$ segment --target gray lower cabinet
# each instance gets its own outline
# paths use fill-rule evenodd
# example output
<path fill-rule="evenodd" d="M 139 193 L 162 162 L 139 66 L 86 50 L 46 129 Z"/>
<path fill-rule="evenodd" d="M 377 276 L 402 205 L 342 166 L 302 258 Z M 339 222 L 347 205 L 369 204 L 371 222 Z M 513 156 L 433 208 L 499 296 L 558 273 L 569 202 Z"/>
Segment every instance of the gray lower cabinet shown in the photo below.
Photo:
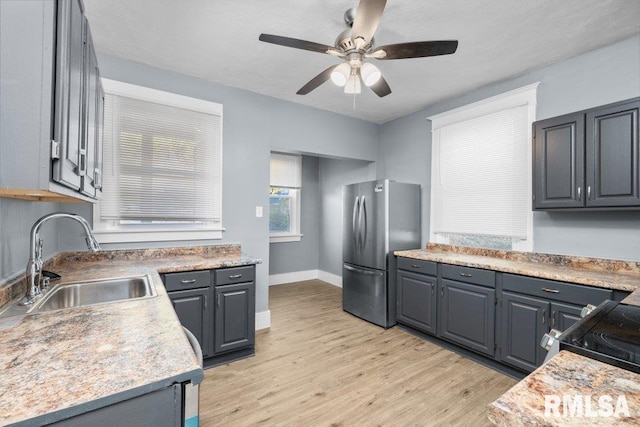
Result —
<path fill-rule="evenodd" d="M 214 350 L 215 354 L 253 346 L 255 341 L 255 287 L 253 282 L 216 286 L 215 291 L 216 304 L 215 313 L 215 343 Z"/>
<path fill-rule="evenodd" d="M 436 304 L 437 297 L 436 293 L 437 285 L 437 277 L 398 270 L 397 279 L 397 306 L 396 310 L 397 322 L 407 325 L 424 332 L 434 334 L 436 333 L 436 323 L 437 319 Z"/>
<path fill-rule="evenodd" d="M 232 360 L 234 351 L 241 350 L 245 353 L 253 350 L 255 338 L 255 265 L 207 270 L 167 273 L 161 276 L 180 322 L 195 335 L 202 349 L 205 360 L 205 366 L 211 366 L 211 360 L 216 361 L 218 356 L 223 356 L 225 362 Z"/>
<path fill-rule="evenodd" d="M 210 338 L 212 331 L 211 311 L 208 304 L 210 289 L 208 288 L 196 289 L 170 292 L 169 295 L 175 311 L 182 325 L 190 331 L 197 339 L 202 349 L 203 357 L 207 357 L 212 354 L 210 342 Z"/>
<path fill-rule="evenodd" d="M 529 372 L 534 370 L 543 363 L 546 353 L 540 346 L 541 337 L 552 328 L 562 332 L 579 320 L 581 309 L 588 304 L 598 305 L 604 301 L 615 298 L 611 290 L 510 274 L 503 274 L 503 280 L 501 298 L 501 323 L 500 328 L 502 339 L 499 348 L 499 359 L 503 362 Z"/>
<path fill-rule="evenodd" d="M 543 335 L 552 328 L 564 331 L 579 320 L 582 308 L 588 304 L 598 305 L 607 300 L 622 300 L 628 293 L 624 292 L 493 271 L 489 270 L 399 257 L 397 261 L 397 322 L 475 351 L 508 365 L 529 372 L 541 365 L 547 353 L 539 346 Z"/>
<path fill-rule="evenodd" d="M 446 279 L 441 279 L 440 286 L 439 322 L 438 335 L 441 337 L 490 356 L 494 356 L 495 331 L 494 327 L 495 317 L 495 289 Z"/>
<path fill-rule="evenodd" d="M 48 425 L 63 427 L 82 427 L 86 426 L 99 427 L 126 426 L 171 427 L 183 426 L 182 387 L 179 383 L 175 385 L 111 405 Z"/>
<path fill-rule="evenodd" d="M 549 307 L 549 302 L 538 298 L 506 292 L 502 292 L 502 323 L 501 327 L 502 341 L 500 352 L 502 361 L 526 371 L 532 371 L 543 362 L 546 352 L 540 345 L 540 340 L 548 330 L 547 321 L 547 315 Z"/>
<path fill-rule="evenodd" d="M 535 210 L 572 209 L 605 209 L 640 208 L 640 97 L 613 104 L 539 121 L 533 124 L 534 146 L 533 175 L 533 206 Z"/>

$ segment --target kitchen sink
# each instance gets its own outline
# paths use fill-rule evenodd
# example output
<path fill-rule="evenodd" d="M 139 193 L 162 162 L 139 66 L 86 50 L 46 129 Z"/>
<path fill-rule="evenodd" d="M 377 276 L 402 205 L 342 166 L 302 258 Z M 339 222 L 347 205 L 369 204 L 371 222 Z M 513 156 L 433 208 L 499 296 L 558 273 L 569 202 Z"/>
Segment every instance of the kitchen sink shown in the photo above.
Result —
<path fill-rule="evenodd" d="M 77 283 L 59 284 L 51 288 L 35 306 L 28 311 L 34 313 L 85 306 L 104 303 L 120 301 L 155 297 L 157 293 L 150 277 L 144 276 L 104 279 Z"/>

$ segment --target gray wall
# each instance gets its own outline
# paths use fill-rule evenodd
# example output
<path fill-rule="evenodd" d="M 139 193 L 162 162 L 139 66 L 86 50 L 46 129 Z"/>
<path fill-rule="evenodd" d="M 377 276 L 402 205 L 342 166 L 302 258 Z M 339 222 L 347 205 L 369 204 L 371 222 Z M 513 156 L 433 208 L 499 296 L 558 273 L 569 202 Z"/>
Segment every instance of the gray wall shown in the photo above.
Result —
<path fill-rule="evenodd" d="M 262 259 L 263 263 L 257 266 L 256 311 L 268 310 L 269 241 L 268 234 L 268 203 L 270 150 L 281 150 L 371 160 L 375 160 L 378 141 L 378 125 L 368 122 L 205 81 L 200 79 L 111 57 L 98 56 L 102 77 L 220 103 L 224 105 L 223 137 L 223 225 L 226 229 L 222 240 L 188 242 L 169 242 L 154 244 L 104 245 L 104 248 L 166 246 L 185 244 L 217 244 L 229 242 L 241 243 L 243 252 Z M 67 224 L 61 224 L 59 244 L 60 250 L 84 250 L 80 231 Z M 65 209 L 76 211 L 91 220 L 91 207 L 66 205 Z M 255 218 L 255 206 L 262 206 L 266 209 L 263 218 Z"/>
<path fill-rule="evenodd" d="M 321 158 L 319 168 L 320 189 L 322 198 L 320 224 L 321 233 L 319 243 L 320 252 L 319 257 L 319 269 L 326 272 L 341 276 L 342 272 L 342 185 L 375 179 L 376 171 L 376 163 L 354 160 Z"/>
<path fill-rule="evenodd" d="M 426 117 L 539 81 L 537 119 L 542 119 L 625 99 L 640 96 L 640 37 L 637 36 L 556 64 L 551 65 L 517 78 L 482 88 L 457 99 L 450 100 L 382 125 L 378 171 L 378 177 L 418 182 L 423 185 L 423 236 L 426 244 L 429 228 L 430 168 L 431 142 L 430 124 Z M 543 252 L 635 260 L 640 260 L 640 214 L 619 212 L 601 213 L 550 213 L 534 212 L 534 251 Z"/>
<path fill-rule="evenodd" d="M 269 270 L 270 275 L 318 269 L 319 253 L 320 220 L 321 198 L 319 180 L 319 158 L 312 156 L 302 156 L 302 178 L 300 227 L 303 236 L 299 242 L 270 243 Z"/>
<path fill-rule="evenodd" d="M 29 254 L 29 235 L 33 223 L 43 215 L 61 210 L 56 203 L 33 202 L 0 198 L 0 283 L 3 283 L 3 279 L 11 278 L 17 274 L 24 273 Z M 59 223 L 45 224 L 40 233 L 44 243 L 43 250 L 43 255 L 48 258 L 58 251 L 57 234 L 58 225 L 66 220 L 55 220 Z"/>

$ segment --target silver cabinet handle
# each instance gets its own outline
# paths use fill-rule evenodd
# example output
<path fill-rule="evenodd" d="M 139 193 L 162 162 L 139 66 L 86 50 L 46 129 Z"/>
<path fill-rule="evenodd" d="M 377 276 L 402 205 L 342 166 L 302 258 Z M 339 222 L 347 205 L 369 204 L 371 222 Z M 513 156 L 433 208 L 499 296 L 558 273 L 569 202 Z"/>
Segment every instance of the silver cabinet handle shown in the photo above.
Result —
<path fill-rule="evenodd" d="M 543 286 L 542 291 L 550 293 L 554 293 L 556 294 L 561 292 L 558 290 L 544 287 Z"/>
<path fill-rule="evenodd" d="M 578 186 L 577 191 L 578 200 L 581 201 L 581 188 L 582 187 Z"/>
<path fill-rule="evenodd" d="M 441 297 L 444 297 L 444 286 L 441 286 Z"/>
<path fill-rule="evenodd" d="M 411 265 L 412 268 L 416 268 L 416 269 L 420 268 L 420 265 L 414 264 Z"/>
<path fill-rule="evenodd" d="M 220 298 L 221 294 L 219 292 L 216 296 L 216 303 L 217 307 L 220 307 L 221 300 Z"/>
<path fill-rule="evenodd" d="M 208 299 L 206 294 L 204 297 L 204 306 L 203 311 L 207 309 L 208 307 Z"/>
<path fill-rule="evenodd" d="M 348 265 L 343 265 L 343 268 L 349 271 L 367 275 L 379 276 L 383 276 L 385 274 L 384 273 L 376 271 L 372 271 L 355 268 Z"/>
<path fill-rule="evenodd" d="M 229 275 L 229 279 L 237 279 L 242 277 L 242 274 L 237 274 L 233 275 Z"/>
<path fill-rule="evenodd" d="M 434 295 L 435 293 L 435 284 L 432 283 L 431 286 L 431 295 Z"/>
<path fill-rule="evenodd" d="M 196 282 L 196 279 L 190 279 L 188 280 L 181 280 L 180 283 L 183 284 L 191 284 Z"/>
<path fill-rule="evenodd" d="M 556 316 L 556 311 L 552 311 L 551 320 L 551 326 L 554 327 L 556 322 L 555 318 Z"/>
<path fill-rule="evenodd" d="M 545 324 L 546 322 L 546 309 L 543 310 L 542 319 L 542 324 Z"/>
<path fill-rule="evenodd" d="M 587 200 L 591 200 L 591 188 L 589 185 L 587 188 Z"/>
<path fill-rule="evenodd" d="M 472 277 L 472 274 L 462 273 L 460 273 L 460 276 L 464 277 L 468 277 L 468 278 Z"/>

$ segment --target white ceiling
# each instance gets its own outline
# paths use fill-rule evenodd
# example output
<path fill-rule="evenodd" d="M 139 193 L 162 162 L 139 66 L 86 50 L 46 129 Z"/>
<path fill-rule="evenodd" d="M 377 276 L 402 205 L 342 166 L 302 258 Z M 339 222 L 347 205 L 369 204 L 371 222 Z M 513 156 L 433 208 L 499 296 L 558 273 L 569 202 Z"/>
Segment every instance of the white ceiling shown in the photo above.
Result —
<path fill-rule="evenodd" d="M 315 75 L 340 60 L 331 56 L 259 42 L 258 35 L 263 32 L 333 45 L 336 36 L 344 29 L 343 14 L 348 8 L 357 6 L 357 0 L 83 0 L 98 53 L 135 61 L 226 85 L 379 123 L 399 117 L 488 84 L 513 77 L 640 33 L 640 0 L 389 0 L 376 35 L 376 45 L 415 41 L 457 39 L 460 45 L 454 55 L 426 58 L 383 61 L 376 61 L 393 92 L 385 98 L 379 98 L 365 87 L 353 110 L 353 98 L 329 81 L 304 97 L 295 92 Z"/>

